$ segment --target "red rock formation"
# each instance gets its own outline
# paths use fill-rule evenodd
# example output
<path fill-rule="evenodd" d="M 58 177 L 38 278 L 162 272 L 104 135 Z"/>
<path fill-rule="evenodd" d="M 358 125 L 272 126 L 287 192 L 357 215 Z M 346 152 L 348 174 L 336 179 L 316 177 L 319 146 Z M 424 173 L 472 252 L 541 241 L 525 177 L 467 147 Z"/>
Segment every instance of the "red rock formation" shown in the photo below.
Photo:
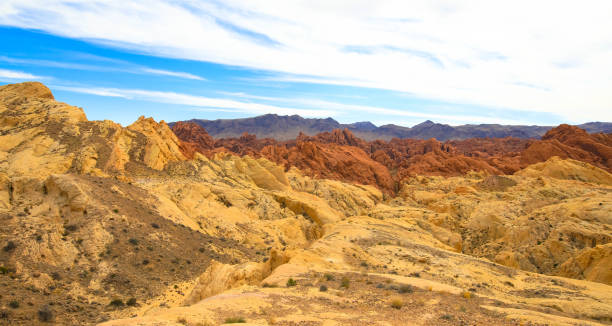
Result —
<path fill-rule="evenodd" d="M 558 156 L 562 158 L 569 158 L 589 163 L 612 172 L 612 134 L 590 134 L 577 127 L 563 124 L 550 130 L 543 136 L 541 141 L 537 141 L 531 144 L 526 150 L 521 153 L 521 168 L 531 164 L 544 161 L 553 156 Z"/>
<path fill-rule="evenodd" d="M 406 139 L 393 139 L 389 142 L 380 140 L 367 142 L 355 136 L 347 129 L 321 133 L 315 136 L 308 136 L 301 134 L 294 140 L 279 142 L 273 139 L 257 139 L 255 135 L 244 134 L 239 138 L 232 138 L 213 140 L 204 129 L 192 123 L 177 123 L 172 128 L 189 149 L 209 155 L 221 151 L 226 151 L 240 155 L 249 155 L 255 157 L 263 157 L 289 168 L 295 166 L 305 173 L 314 177 L 336 179 L 364 184 L 375 185 L 387 193 L 393 193 L 403 178 L 415 175 L 435 175 L 448 176 L 461 175 L 471 171 L 484 171 L 490 174 L 512 174 L 526 165 L 544 161 L 555 155 L 564 158 L 571 158 L 591 163 L 612 171 L 612 134 L 589 134 L 579 128 L 563 125 L 551 130 L 540 140 L 511 138 L 487 138 L 440 142 L 433 138 L 428 140 Z"/>
<path fill-rule="evenodd" d="M 176 122 L 171 128 L 172 130 L 182 142 L 180 148 L 184 155 L 189 158 L 193 158 L 195 152 L 205 153 L 214 149 L 214 139 L 208 134 L 204 128 L 197 124 L 188 122 Z"/>

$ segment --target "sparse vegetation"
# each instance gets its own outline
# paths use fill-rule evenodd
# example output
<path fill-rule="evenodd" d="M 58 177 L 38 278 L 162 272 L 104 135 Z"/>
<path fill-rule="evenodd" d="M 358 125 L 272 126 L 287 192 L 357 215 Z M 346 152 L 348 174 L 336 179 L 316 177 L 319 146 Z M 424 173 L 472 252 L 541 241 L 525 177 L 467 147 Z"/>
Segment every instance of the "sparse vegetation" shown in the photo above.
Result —
<path fill-rule="evenodd" d="M 335 279 L 334 275 L 329 273 L 325 273 L 324 276 L 324 277 L 327 281 L 331 281 L 335 280 Z"/>
<path fill-rule="evenodd" d="M 390 302 L 391 307 L 395 309 L 401 309 L 404 305 L 404 301 L 400 298 L 392 298 Z"/>
<path fill-rule="evenodd" d="M 187 318 L 182 317 L 178 317 L 180 318 L 177 318 L 177 323 L 184 325 L 187 325 L 188 323 L 186 319 Z"/>
<path fill-rule="evenodd" d="M 297 285 L 297 283 L 293 278 L 289 278 L 286 284 L 288 288 L 289 287 L 292 287 Z"/>
<path fill-rule="evenodd" d="M 139 244 L 139 240 L 134 238 L 131 238 L 127 241 L 129 241 L 129 243 L 135 246 Z"/>
<path fill-rule="evenodd" d="M 242 317 L 229 317 L 231 318 L 227 318 L 224 323 L 226 324 L 239 323 L 246 323 L 246 320 Z"/>
<path fill-rule="evenodd" d="M 264 283 L 263 282 L 262 287 L 267 288 L 275 288 L 278 286 L 275 284 Z"/>
<path fill-rule="evenodd" d="M 463 291 L 465 292 L 462 292 L 462 297 L 466 299 L 470 299 L 472 295 L 471 292 L 467 291 Z"/>
<path fill-rule="evenodd" d="M 118 209 L 113 209 L 113 212 L 117 214 L 119 211 Z"/>
<path fill-rule="evenodd" d="M 126 303 L 127 306 L 136 306 L 137 304 L 137 299 L 132 297 L 133 298 L 128 299 Z"/>
<path fill-rule="evenodd" d="M 123 300 L 119 299 L 113 299 L 109 304 L 110 306 L 117 307 L 123 307 L 124 305 L 124 304 Z"/>
<path fill-rule="evenodd" d="M 328 289 L 326 285 L 321 285 L 319 288 L 320 292 L 326 292 Z"/>
<path fill-rule="evenodd" d="M 350 285 L 350 281 L 347 277 L 343 277 L 341 281 L 341 287 L 346 288 L 344 289 L 348 289 Z"/>
<path fill-rule="evenodd" d="M 16 249 L 16 245 L 14 241 L 8 241 L 6 245 L 3 248 L 4 251 L 7 252 L 14 251 L 12 250 Z"/>
<path fill-rule="evenodd" d="M 439 318 L 446 320 L 452 320 L 453 318 L 453 316 L 449 314 L 445 314 L 443 315 Z"/>
<path fill-rule="evenodd" d="M 0 274 L 7 274 L 9 273 L 9 269 L 8 268 L 4 266 L 0 266 Z"/>
<path fill-rule="evenodd" d="M 411 293 L 413 292 L 413 288 L 409 285 L 402 285 L 398 288 L 398 292 L 403 294 L 404 293 Z"/>
<path fill-rule="evenodd" d="M 49 306 L 45 305 L 38 310 L 38 317 L 41 322 L 51 322 L 53 319 L 53 313 L 50 308 Z"/>

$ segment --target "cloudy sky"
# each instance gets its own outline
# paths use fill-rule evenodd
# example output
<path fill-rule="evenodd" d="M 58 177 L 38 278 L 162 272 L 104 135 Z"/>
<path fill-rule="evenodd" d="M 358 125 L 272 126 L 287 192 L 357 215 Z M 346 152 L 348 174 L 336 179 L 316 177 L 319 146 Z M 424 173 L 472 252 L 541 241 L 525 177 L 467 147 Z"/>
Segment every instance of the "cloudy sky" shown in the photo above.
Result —
<path fill-rule="evenodd" d="M 246 117 L 268 113 L 297 114 L 307 117 L 332 117 L 341 122 L 371 121 L 378 125 L 392 123 L 410 126 L 427 119 L 449 124 L 486 123 L 554 125 L 563 122 L 612 121 L 612 1 L 493 1 L 282 0 L 212 0 L 102 0 L 2 0 L 0 4 L 0 84 L 38 79 L 48 85 L 59 100 L 83 107 L 90 119 L 111 119 L 127 125 L 141 115 L 172 121 L 193 118 L 209 119 Z"/>

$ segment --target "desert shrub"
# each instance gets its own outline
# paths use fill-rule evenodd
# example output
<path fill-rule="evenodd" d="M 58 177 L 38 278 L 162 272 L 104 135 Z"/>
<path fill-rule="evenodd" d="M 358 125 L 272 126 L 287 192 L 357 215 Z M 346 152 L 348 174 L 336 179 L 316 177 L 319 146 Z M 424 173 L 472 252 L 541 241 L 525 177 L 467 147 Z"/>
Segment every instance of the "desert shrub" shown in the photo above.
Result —
<path fill-rule="evenodd" d="M 443 315 L 439 318 L 446 320 L 452 320 L 453 318 L 453 316 L 449 314 L 444 314 L 446 315 Z"/>
<path fill-rule="evenodd" d="M 335 280 L 335 279 L 334 275 L 329 273 L 325 273 L 324 276 L 324 277 L 327 281 L 331 281 Z"/>
<path fill-rule="evenodd" d="M 138 245 L 139 244 L 139 240 L 134 238 L 131 238 L 128 240 L 130 244 L 134 245 Z"/>
<path fill-rule="evenodd" d="M 113 209 L 114 214 L 115 213 L 118 213 L 120 211 L 117 209 Z"/>
<path fill-rule="evenodd" d="M 77 225 L 73 224 L 69 224 L 71 225 L 67 225 L 66 224 L 65 229 L 70 232 L 75 232 L 77 229 L 78 228 Z"/>
<path fill-rule="evenodd" d="M 10 315 L 10 311 L 6 310 L 2 309 L 4 310 L 0 310 L 0 319 L 9 319 Z"/>
<path fill-rule="evenodd" d="M 38 310 L 38 317 L 41 322 L 51 322 L 53 319 L 53 313 L 49 306 L 45 305 Z"/>
<path fill-rule="evenodd" d="M 401 309 L 404 305 L 404 301 L 400 298 L 393 298 L 390 302 L 391 307 L 395 309 Z"/>
<path fill-rule="evenodd" d="M 290 278 L 289 278 L 286 285 L 288 286 L 286 287 L 292 287 L 297 285 L 297 283 L 294 279 Z"/>
<path fill-rule="evenodd" d="M 343 277 L 341 281 L 341 287 L 348 289 L 350 284 L 350 280 L 346 277 Z"/>
<path fill-rule="evenodd" d="M 185 325 L 189 324 L 188 323 L 186 319 L 187 318 L 182 317 L 178 317 L 180 318 L 177 318 L 177 323 Z"/>
<path fill-rule="evenodd" d="M 226 324 L 239 323 L 246 323 L 245 319 L 242 317 L 229 317 L 231 318 L 227 318 L 224 323 Z"/>
<path fill-rule="evenodd" d="M 127 300 L 126 305 L 131 306 L 136 306 L 137 304 L 137 299 L 132 297 L 133 298 L 128 299 L 128 302 Z"/>
<path fill-rule="evenodd" d="M 8 305 L 9 305 L 10 308 L 15 309 L 19 308 L 20 307 L 20 303 L 18 301 L 14 300 L 13 300 L 11 301 L 10 301 Z"/>
<path fill-rule="evenodd" d="M 398 292 L 401 293 L 412 293 L 413 291 L 412 287 L 409 285 L 402 285 L 398 288 Z"/>
<path fill-rule="evenodd" d="M 328 289 L 326 285 L 321 285 L 319 289 L 321 293 L 322 292 L 326 292 Z"/>
<path fill-rule="evenodd" d="M 110 303 L 109 305 L 112 306 L 116 307 L 120 307 L 124 306 L 124 302 L 120 299 L 113 299 Z"/>
<path fill-rule="evenodd" d="M 0 274 L 7 274 L 9 273 L 9 269 L 8 268 L 4 266 L 0 266 Z"/>
<path fill-rule="evenodd" d="M 62 279 L 61 273 L 60 275 L 58 272 L 54 272 L 51 274 L 51 278 L 54 280 L 58 281 Z"/>
<path fill-rule="evenodd" d="M 151 223 L 151 226 L 156 229 L 158 229 L 161 227 L 156 223 Z"/>
<path fill-rule="evenodd" d="M 466 299 L 470 299 L 471 297 L 471 293 L 469 291 L 465 291 L 462 293 L 462 297 Z"/>
<path fill-rule="evenodd" d="M 275 284 L 264 283 L 263 282 L 262 287 L 267 288 L 275 288 L 278 286 Z"/>
<path fill-rule="evenodd" d="M 14 241 L 8 241 L 6 245 L 3 248 L 4 251 L 7 252 L 14 250 L 16 247 L 16 243 L 15 245 Z"/>

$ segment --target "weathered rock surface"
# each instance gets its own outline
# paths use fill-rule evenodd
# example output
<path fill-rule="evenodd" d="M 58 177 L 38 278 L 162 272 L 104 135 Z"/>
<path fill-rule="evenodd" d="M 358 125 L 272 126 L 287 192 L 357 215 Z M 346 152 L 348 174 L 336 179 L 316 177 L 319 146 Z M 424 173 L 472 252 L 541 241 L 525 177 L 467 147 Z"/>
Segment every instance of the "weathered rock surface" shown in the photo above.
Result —
<path fill-rule="evenodd" d="M 341 130 L 311 138 L 304 136 L 290 144 L 267 143 L 249 135 L 228 141 L 239 147 L 206 147 L 205 155 L 188 151 L 165 123 L 143 118 L 125 128 L 109 121 L 87 121 L 82 110 L 53 100 L 40 83 L 0 87 L 0 324 L 21 325 L 40 324 L 39 311 L 52 311 L 53 323 L 61 325 L 177 325 L 220 324 L 233 317 L 258 325 L 389 325 L 459 323 L 506 325 L 537 323 L 598 325 L 612 321 L 612 282 L 610 272 L 612 233 L 612 176 L 606 170 L 584 162 L 554 157 L 509 175 L 487 162 L 490 169 L 458 175 L 470 158 L 455 147 L 435 141 L 397 142 L 395 151 L 385 143 L 367 143 Z M 457 172 L 455 176 L 401 174 L 386 167 L 419 157 L 434 161 L 412 162 L 424 171 Z M 447 157 L 456 163 L 435 163 L 436 158 Z M 256 155 L 234 155 L 257 147 Z M 329 178 L 356 181 L 348 183 Z"/>

